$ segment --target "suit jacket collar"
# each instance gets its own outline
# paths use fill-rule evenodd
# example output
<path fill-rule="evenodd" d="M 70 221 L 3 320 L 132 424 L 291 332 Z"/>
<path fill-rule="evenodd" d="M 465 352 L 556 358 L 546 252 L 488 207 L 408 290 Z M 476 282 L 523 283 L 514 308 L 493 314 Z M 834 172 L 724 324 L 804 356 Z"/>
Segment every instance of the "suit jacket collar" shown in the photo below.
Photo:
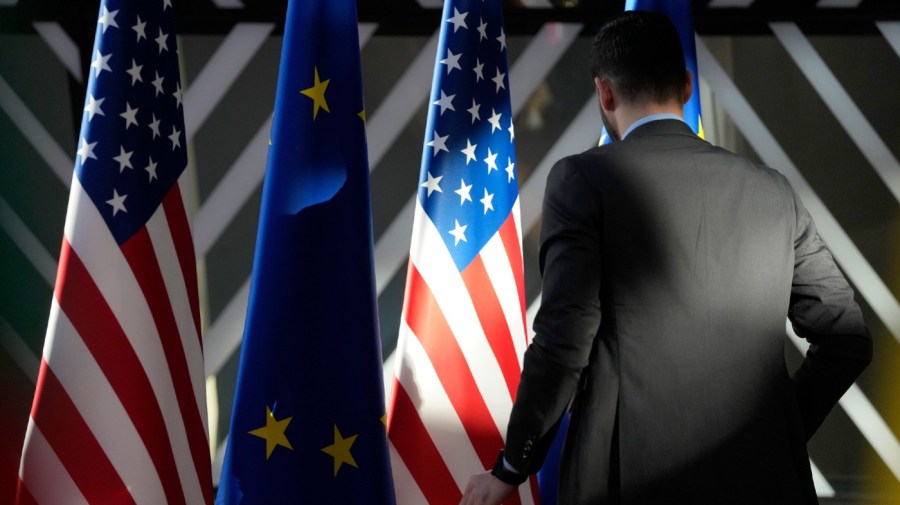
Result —
<path fill-rule="evenodd" d="M 627 142 L 631 140 L 648 136 L 661 135 L 685 135 L 695 137 L 697 136 L 690 127 L 684 122 L 680 120 L 670 119 L 662 119 L 643 124 L 631 132 L 629 134 L 623 142 Z"/>

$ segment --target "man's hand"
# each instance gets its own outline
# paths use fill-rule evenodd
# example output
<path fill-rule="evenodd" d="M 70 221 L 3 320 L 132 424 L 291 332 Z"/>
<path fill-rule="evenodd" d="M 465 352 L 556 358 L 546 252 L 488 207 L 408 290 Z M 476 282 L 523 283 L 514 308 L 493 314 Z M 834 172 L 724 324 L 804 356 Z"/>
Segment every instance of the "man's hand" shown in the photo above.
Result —
<path fill-rule="evenodd" d="M 473 475 L 468 482 L 462 499 L 459 505 L 500 505 L 515 492 L 516 487 L 501 481 L 495 477 L 489 472 Z"/>

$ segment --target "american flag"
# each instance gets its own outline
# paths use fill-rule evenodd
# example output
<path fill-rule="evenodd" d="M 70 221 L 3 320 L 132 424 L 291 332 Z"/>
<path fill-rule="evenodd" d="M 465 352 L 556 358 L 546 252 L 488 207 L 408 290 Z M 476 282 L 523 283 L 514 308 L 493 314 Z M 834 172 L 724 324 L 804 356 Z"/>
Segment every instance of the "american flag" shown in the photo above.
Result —
<path fill-rule="evenodd" d="M 20 467 L 17 504 L 109 504 L 188 504 L 211 503 L 212 495 L 195 256 L 179 180 L 186 168 L 186 145 L 172 3 L 168 0 L 141 2 L 106 0 L 101 3 L 58 271 L 40 370 Z"/>
<path fill-rule="evenodd" d="M 508 75 L 506 36 L 502 24 L 502 2 L 454 0 L 445 2 L 426 132 L 410 255 L 388 429 L 398 504 L 458 504 L 469 475 L 492 466 L 504 444 L 506 425 L 518 384 L 527 337 L 524 319 L 524 283 L 518 189 Z M 521 487 L 514 503 L 532 503 L 537 492 L 533 485 Z"/>

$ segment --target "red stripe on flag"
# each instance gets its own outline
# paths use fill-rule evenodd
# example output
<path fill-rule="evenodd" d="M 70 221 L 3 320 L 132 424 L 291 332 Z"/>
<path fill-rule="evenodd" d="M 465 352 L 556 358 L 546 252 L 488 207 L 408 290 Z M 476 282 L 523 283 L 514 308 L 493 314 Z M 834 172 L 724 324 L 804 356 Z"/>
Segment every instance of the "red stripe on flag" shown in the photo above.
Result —
<path fill-rule="evenodd" d="M 421 342 L 436 372 L 443 387 L 479 457 L 486 468 L 492 466 L 498 452 L 503 446 L 502 437 L 493 420 L 460 347 L 430 289 L 414 265 L 410 265 L 406 296 L 407 305 L 406 320 L 411 330 Z"/>
<path fill-rule="evenodd" d="M 133 236 L 120 246 L 125 257 L 132 270 L 149 307 L 157 328 L 172 380 L 178 405 L 185 427 L 189 448 L 206 503 L 211 504 L 213 499 L 211 485 L 212 481 L 206 435 L 201 416 L 194 392 L 181 338 L 159 265 L 146 227 L 138 230 Z"/>
<path fill-rule="evenodd" d="M 20 477 L 18 481 L 15 499 L 15 505 L 39 505 L 37 501 L 29 491 Z"/>
<path fill-rule="evenodd" d="M 525 314 L 526 303 L 525 298 L 524 271 L 522 253 L 520 247 L 520 240 L 513 213 L 510 214 L 506 221 L 499 229 L 499 234 L 511 266 L 517 289 L 522 314 L 523 326 L 526 334 L 514 337 L 524 339 L 527 345 L 527 335 L 528 329 Z"/>
<path fill-rule="evenodd" d="M 540 496 L 540 492 L 538 479 L 536 474 L 529 476 L 528 482 L 530 487 L 531 493 L 533 499 L 534 505 L 540 505 L 541 501 Z"/>
<path fill-rule="evenodd" d="M 200 326 L 199 301 L 197 280 L 196 259 L 190 227 L 177 182 L 171 189 L 163 201 L 163 207 L 180 265 L 197 334 L 202 350 L 202 342 Z"/>
<path fill-rule="evenodd" d="M 429 434 L 405 389 L 395 379 L 393 404 L 391 410 L 391 419 L 388 425 L 389 438 L 407 467 L 416 483 L 430 504 L 451 503 L 456 504 L 461 501 L 462 495 L 442 457 Z"/>
<path fill-rule="evenodd" d="M 461 276 L 471 297 L 480 323 L 504 377 L 511 399 L 515 398 L 519 380 L 520 372 L 519 364 L 509 327 L 499 300 L 489 277 L 482 258 L 479 253 L 466 269 L 461 272 Z"/>
<path fill-rule="evenodd" d="M 185 500 L 163 416 L 148 377 L 128 339 L 89 273 L 64 236 L 60 259 L 60 274 L 55 290 L 55 295 L 61 308 L 78 332 L 121 402 L 144 444 L 160 478 L 168 504 L 184 504 Z"/>
<path fill-rule="evenodd" d="M 89 503 L 101 505 L 110 503 L 135 504 L 134 500 L 125 484 L 60 382 L 44 360 L 42 360 L 37 384 L 35 399 L 31 415 L 35 424 L 41 431 L 75 484 Z"/>
<path fill-rule="evenodd" d="M 528 324 L 525 319 L 525 268 L 522 262 L 522 249 L 520 248 L 521 240 L 519 237 L 519 231 L 516 227 L 516 221 L 511 211 L 509 216 L 500 228 L 500 239 L 503 243 L 503 248 L 506 252 L 506 257 L 509 258 L 509 265 L 513 272 L 513 276 L 516 280 L 516 289 L 519 295 L 519 307 L 522 307 L 522 328 L 525 328 L 525 334 L 515 337 L 525 339 L 525 343 L 528 344 Z"/>

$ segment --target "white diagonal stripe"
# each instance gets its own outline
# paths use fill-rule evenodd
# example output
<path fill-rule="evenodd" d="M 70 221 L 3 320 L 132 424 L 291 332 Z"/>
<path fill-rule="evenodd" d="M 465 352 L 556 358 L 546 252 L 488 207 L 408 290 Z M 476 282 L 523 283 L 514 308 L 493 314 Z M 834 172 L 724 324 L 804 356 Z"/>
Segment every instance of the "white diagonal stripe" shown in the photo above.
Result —
<path fill-rule="evenodd" d="M 19 472 L 20 477 L 28 475 L 25 486 L 38 503 L 64 503 L 68 505 L 90 505 L 81 492 L 47 440 L 30 417 L 26 433 L 24 449 L 27 455 L 23 455 Z"/>
<path fill-rule="evenodd" d="M 204 335 L 206 376 L 216 375 L 240 344 L 244 326 L 247 305 L 249 300 L 250 278 L 248 278 L 233 296 L 212 325 L 208 327 Z"/>
<path fill-rule="evenodd" d="M 4 317 L 0 316 L 0 347 L 3 347 L 22 372 L 32 383 L 36 383 L 37 378 L 40 365 L 40 360 L 28 346 L 22 338 L 8 322 Z"/>
<path fill-rule="evenodd" d="M 896 478 L 900 481 L 900 444 L 884 420 L 861 390 L 858 385 L 853 384 L 838 402 L 846 414 L 857 427 Z M 808 343 L 794 332 L 791 322 L 787 320 L 786 329 L 791 341 L 801 353 L 805 354 L 808 348 Z"/>
<path fill-rule="evenodd" d="M 516 84 L 510 88 L 511 107 L 513 111 L 519 111 L 524 103 L 546 77 L 547 62 L 555 63 L 564 54 L 574 41 L 582 29 L 583 25 L 575 23 L 545 23 L 532 39 L 532 41 L 517 59 L 510 71 L 509 82 Z"/>
<path fill-rule="evenodd" d="M 5 80 L 0 75 L 0 108 L 2 108 L 40 156 L 67 187 L 71 184 L 74 162 L 59 145 L 56 141 L 13 90 Z"/>
<path fill-rule="evenodd" d="M 213 0 L 213 2 L 218 8 L 223 9 L 240 9 L 244 8 L 244 3 L 240 0 Z"/>
<path fill-rule="evenodd" d="M 194 242 L 199 257 L 204 258 L 246 201 L 259 185 L 264 177 L 269 133 L 273 116 L 270 114 L 195 214 L 193 220 Z"/>
<path fill-rule="evenodd" d="M 817 8 L 853 8 L 857 7 L 861 4 L 862 0 L 819 0 L 817 4 Z"/>
<path fill-rule="evenodd" d="M 830 498 L 835 496 L 835 490 L 830 484 L 814 462 L 810 458 L 810 466 L 812 474 L 814 486 L 818 497 L 825 497 Z"/>
<path fill-rule="evenodd" d="M 795 24 L 787 22 L 770 23 L 771 28 L 794 62 L 816 90 L 827 106 L 896 199 L 900 202 L 900 164 L 893 154 L 853 101 L 812 45 Z"/>
<path fill-rule="evenodd" d="M 33 26 L 35 30 L 39 35 L 51 49 L 63 65 L 79 83 L 83 82 L 82 66 L 78 48 L 74 42 L 57 22 L 34 22 Z"/>
<path fill-rule="evenodd" d="M 234 26 L 196 77 L 184 90 L 184 115 L 186 136 L 190 140 L 202 126 L 210 114 L 258 51 L 274 28 L 273 23 L 239 23 Z"/>
<path fill-rule="evenodd" d="M 57 271 L 57 263 L 31 231 L 2 197 L 0 197 L 0 226 L 10 237 L 23 254 L 32 264 L 37 271 L 51 287 L 54 285 Z"/>
<path fill-rule="evenodd" d="M 877 22 L 876 25 L 888 42 L 896 54 L 900 57 L 900 22 Z"/>
<path fill-rule="evenodd" d="M 701 39 L 697 38 L 697 48 L 698 58 L 704 70 L 704 76 L 721 103 L 753 148 L 767 165 L 777 169 L 786 176 L 814 219 L 819 232 L 837 261 L 863 297 L 893 336 L 900 342 L 900 304 L 855 245 L 808 183 L 716 60 Z"/>
<path fill-rule="evenodd" d="M 390 147 L 427 97 L 434 69 L 434 62 L 440 30 L 438 28 L 432 35 L 403 74 L 367 121 L 366 131 L 367 137 L 369 167 L 370 173 L 374 170 Z"/>

